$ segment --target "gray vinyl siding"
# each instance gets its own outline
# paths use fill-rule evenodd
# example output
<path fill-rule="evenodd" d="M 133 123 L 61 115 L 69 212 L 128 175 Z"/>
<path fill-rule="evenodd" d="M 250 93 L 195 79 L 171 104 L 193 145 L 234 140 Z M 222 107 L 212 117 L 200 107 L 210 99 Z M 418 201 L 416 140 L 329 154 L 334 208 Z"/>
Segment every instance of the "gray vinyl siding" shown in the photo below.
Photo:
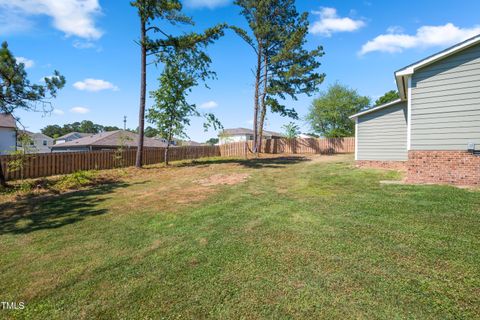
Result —
<path fill-rule="evenodd" d="M 408 156 L 407 149 L 407 102 L 400 102 L 400 103 L 363 115 L 358 118 L 357 135 L 357 160 L 395 161 L 402 161 L 407 160 Z"/>
<path fill-rule="evenodd" d="M 411 150 L 466 150 L 470 141 L 480 146 L 480 45 L 477 45 L 414 72 L 412 78 Z"/>

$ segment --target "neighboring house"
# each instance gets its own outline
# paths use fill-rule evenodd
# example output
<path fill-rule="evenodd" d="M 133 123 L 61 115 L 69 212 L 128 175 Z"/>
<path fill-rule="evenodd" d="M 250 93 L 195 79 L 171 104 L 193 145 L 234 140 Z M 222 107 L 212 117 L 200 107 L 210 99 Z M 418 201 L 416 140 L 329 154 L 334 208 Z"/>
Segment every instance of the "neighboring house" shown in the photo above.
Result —
<path fill-rule="evenodd" d="M 370 165 L 386 167 L 407 167 L 407 181 L 425 183 L 451 183 L 465 185 L 480 185 L 480 158 L 478 152 L 480 148 L 480 35 L 479 35 L 395 72 L 396 81 L 401 99 L 350 116 L 356 121 L 356 150 L 355 155 L 360 165 Z"/>
<path fill-rule="evenodd" d="M 28 152 L 31 153 L 49 153 L 51 152 L 50 148 L 52 147 L 54 143 L 54 139 L 41 133 L 33 133 L 28 131 L 24 131 L 24 133 L 28 135 L 30 137 L 31 141 L 30 145 L 27 148 Z M 23 149 L 22 142 L 18 138 L 17 145 L 19 149 Z"/>
<path fill-rule="evenodd" d="M 0 114 L 0 155 L 4 154 L 8 154 L 16 150 L 16 138 L 17 134 L 16 127 L 16 122 L 13 116 L 9 114 Z"/>
<path fill-rule="evenodd" d="M 93 135 L 92 133 L 86 133 L 72 132 L 55 139 L 55 145 L 73 141 L 79 139 Z"/>
<path fill-rule="evenodd" d="M 52 152 L 83 152 L 105 150 L 114 150 L 120 147 L 131 148 L 136 148 L 137 146 L 139 135 L 128 131 L 119 130 L 117 131 L 105 132 L 89 136 L 72 141 L 59 144 L 52 146 Z M 166 143 L 155 139 L 144 138 L 144 147 L 166 147 Z"/>
<path fill-rule="evenodd" d="M 166 146 L 168 142 L 168 140 L 160 137 L 159 137 L 156 137 L 152 138 L 152 139 L 165 143 Z M 173 140 L 174 141 L 170 141 L 170 146 L 177 146 L 177 141 Z"/>
<path fill-rule="evenodd" d="M 253 140 L 254 132 L 252 129 L 242 128 L 235 128 L 233 129 L 226 129 L 222 131 L 219 135 L 219 144 L 224 144 L 228 143 L 241 142 L 249 141 Z M 263 139 L 277 139 L 283 136 L 279 133 L 268 131 L 263 131 Z"/>

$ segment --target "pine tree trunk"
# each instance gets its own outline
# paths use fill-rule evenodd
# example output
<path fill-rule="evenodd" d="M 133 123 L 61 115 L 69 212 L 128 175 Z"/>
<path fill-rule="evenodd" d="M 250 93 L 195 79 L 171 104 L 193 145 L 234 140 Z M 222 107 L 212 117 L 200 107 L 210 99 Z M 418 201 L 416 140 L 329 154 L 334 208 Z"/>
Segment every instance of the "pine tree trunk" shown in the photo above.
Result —
<path fill-rule="evenodd" d="M 0 161 L 0 186 L 5 187 L 7 187 L 6 179 L 3 171 L 2 166 L 1 159 Z"/>
<path fill-rule="evenodd" d="M 258 141 L 259 139 L 258 147 L 260 153 L 262 149 L 264 125 L 266 114 L 267 109 L 266 108 L 266 100 L 268 85 L 268 70 L 267 57 L 268 56 L 264 55 L 264 60 L 263 81 L 263 90 L 261 102 L 260 118 L 259 129 L 259 134 Z"/>
<path fill-rule="evenodd" d="M 140 95 L 139 120 L 138 133 L 139 137 L 138 141 L 136 159 L 136 167 L 141 168 L 143 164 L 144 135 L 144 129 L 146 97 L 146 42 L 146 24 L 144 19 L 141 19 L 141 72 Z"/>
<path fill-rule="evenodd" d="M 254 104 L 253 133 L 253 153 L 258 154 L 258 120 L 259 106 L 260 88 L 262 60 L 261 61 L 262 56 L 261 52 L 262 48 L 259 44 L 257 55 L 257 63 L 256 74 L 255 87 Z"/>
<path fill-rule="evenodd" d="M 168 156 L 169 152 L 170 143 L 167 143 L 167 147 L 165 149 L 165 154 L 164 152 L 165 158 L 165 165 L 168 166 L 169 164 L 169 160 Z"/>
<path fill-rule="evenodd" d="M 266 115 L 266 107 L 264 104 L 261 109 L 260 115 L 259 128 L 259 134 L 258 141 L 259 139 L 258 146 L 259 151 L 260 153 L 262 149 L 263 139 L 264 123 Z"/>

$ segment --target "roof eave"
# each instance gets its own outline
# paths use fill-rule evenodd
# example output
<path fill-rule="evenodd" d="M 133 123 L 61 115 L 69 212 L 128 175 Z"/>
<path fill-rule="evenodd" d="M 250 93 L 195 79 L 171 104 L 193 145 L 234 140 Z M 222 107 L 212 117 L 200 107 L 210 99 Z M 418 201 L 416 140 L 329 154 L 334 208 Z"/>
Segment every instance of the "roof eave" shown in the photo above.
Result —
<path fill-rule="evenodd" d="M 408 78 L 412 76 L 418 69 L 422 68 L 441 60 L 446 58 L 458 52 L 480 43 L 480 35 L 478 35 L 469 39 L 468 39 L 461 43 L 446 49 L 440 52 L 408 66 L 395 72 L 395 76 L 398 89 L 400 94 L 400 98 L 405 101 L 408 96 Z"/>
<path fill-rule="evenodd" d="M 399 75 L 395 74 L 396 84 L 397 82 L 397 87 L 399 94 L 399 96 L 402 101 L 406 101 L 408 98 L 408 77 L 412 76 L 410 75 L 412 74 L 405 74 Z"/>
<path fill-rule="evenodd" d="M 382 105 L 377 106 L 373 108 L 360 112 L 349 117 L 349 119 L 354 119 L 359 117 L 360 116 L 374 112 L 382 109 L 399 103 L 405 101 L 402 99 L 397 99 L 395 100 L 390 102 Z"/>

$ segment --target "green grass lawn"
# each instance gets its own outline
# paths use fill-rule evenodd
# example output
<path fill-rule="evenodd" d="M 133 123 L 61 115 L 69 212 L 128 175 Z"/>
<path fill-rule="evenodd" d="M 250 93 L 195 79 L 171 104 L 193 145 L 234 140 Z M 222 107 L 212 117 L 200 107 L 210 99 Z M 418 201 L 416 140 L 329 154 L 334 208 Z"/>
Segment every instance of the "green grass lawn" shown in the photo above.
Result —
<path fill-rule="evenodd" d="M 141 171 L 127 170 L 119 181 L 77 192 L 46 198 L 0 196 L 0 301 L 25 301 L 26 309 L 17 311 L 0 310 L 0 318 L 71 319 L 160 319 L 243 319 L 353 318 L 386 319 L 414 318 L 423 319 L 461 319 L 480 318 L 480 192 L 445 186 L 382 185 L 381 180 L 401 179 L 397 172 L 355 169 L 351 157 L 336 156 L 242 161 L 216 159 L 202 162 L 178 164 L 172 168 L 149 168 Z M 230 185 L 202 185 L 199 181 L 215 176 L 219 181 L 237 174 L 250 175 L 246 181 Z"/>

